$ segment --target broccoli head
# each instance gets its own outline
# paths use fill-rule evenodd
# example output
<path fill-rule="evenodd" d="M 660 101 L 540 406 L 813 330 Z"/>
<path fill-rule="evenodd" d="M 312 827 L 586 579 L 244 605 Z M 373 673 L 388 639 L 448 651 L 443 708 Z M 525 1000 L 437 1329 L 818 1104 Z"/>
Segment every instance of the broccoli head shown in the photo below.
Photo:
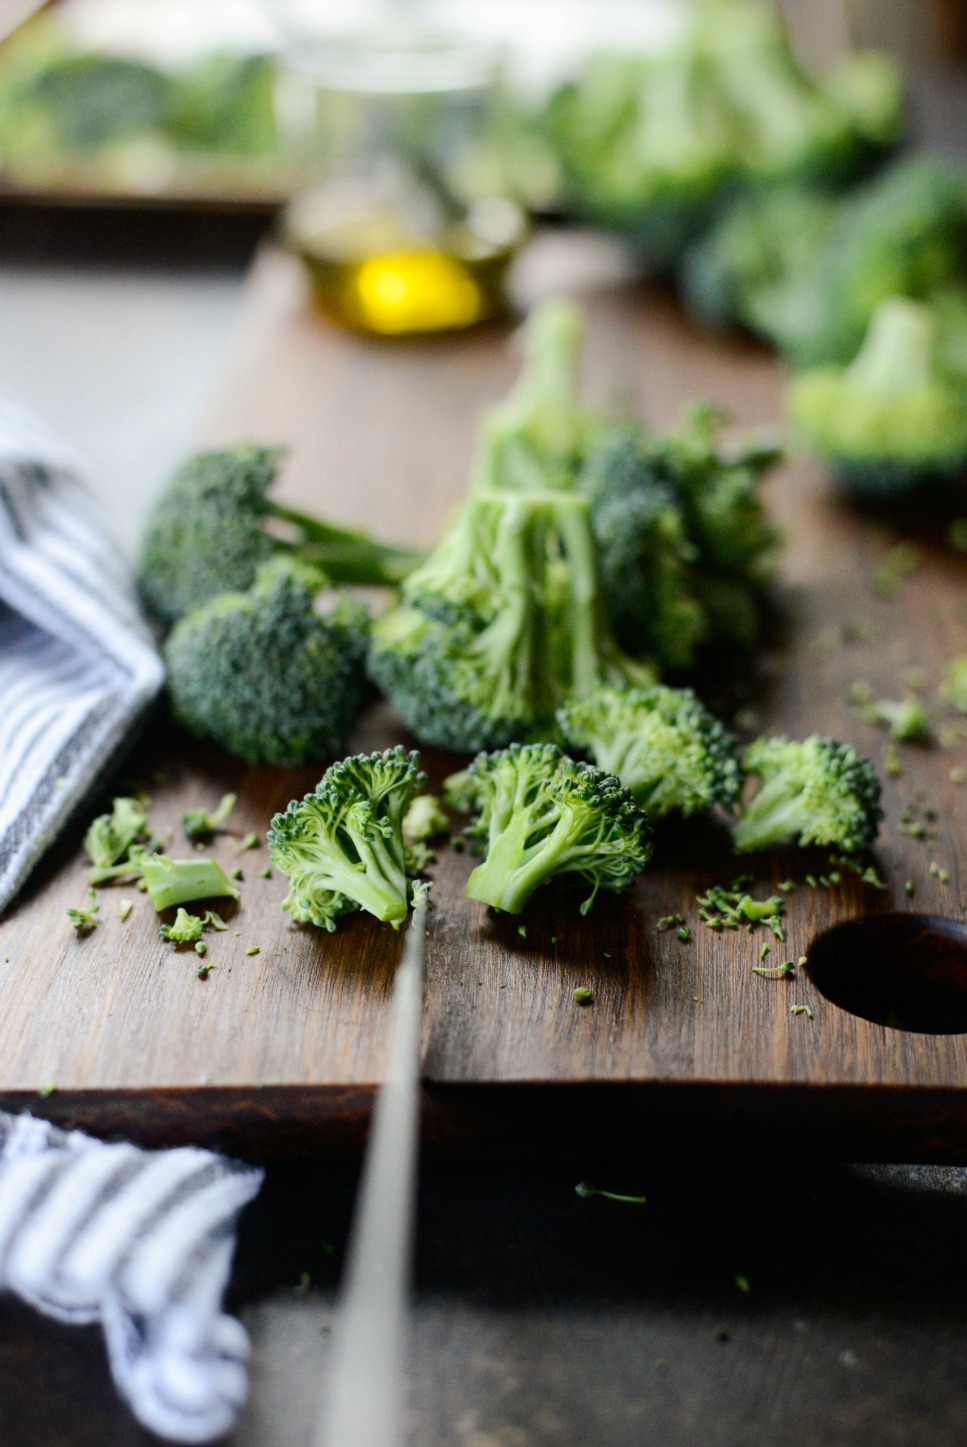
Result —
<path fill-rule="evenodd" d="M 398 928 L 409 907 L 408 863 L 402 825 L 411 801 L 427 783 L 419 767 L 419 755 L 397 746 L 384 752 L 349 757 L 329 767 L 314 791 L 273 818 L 267 837 L 272 861 L 289 880 L 290 890 L 282 906 L 297 921 L 335 930 L 339 917 L 362 909 Z"/>
<path fill-rule="evenodd" d="M 646 815 L 616 778 L 587 764 L 577 763 L 552 744 L 513 744 L 503 751 L 478 755 L 469 768 L 478 820 L 470 832 L 485 840 L 485 858 L 469 877 L 466 895 L 512 915 L 521 912 L 535 889 L 559 874 L 576 873 L 591 885 L 591 894 L 581 907 L 582 914 L 589 910 L 599 889 L 624 891 L 644 867 L 651 855 L 651 830 Z"/>
<path fill-rule="evenodd" d="M 354 584 L 396 586 L 419 560 L 418 554 L 380 544 L 364 534 L 339 528 L 271 501 L 266 495 L 279 470 L 282 449 L 246 445 L 223 451 L 202 453 L 186 461 L 167 485 L 148 519 L 139 566 L 139 586 L 148 609 L 169 624 L 216 595 L 251 588 L 260 566 L 278 554 L 292 555 L 324 569 L 331 581 Z M 268 528 L 269 524 L 287 528 L 292 536 L 282 536 Z"/>
<path fill-rule="evenodd" d="M 663 267 L 675 257 L 683 244 L 705 224 L 734 168 L 735 125 L 719 86 L 714 65 L 704 48 L 688 39 L 662 55 L 634 55 L 604 52 L 590 56 L 580 76 L 553 96 L 547 115 L 548 133 L 558 153 L 572 204 L 579 214 L 626 235 L 652 264 Z"/>
<path fill-rule="evenodd" d="M 341 599 L 328 613 L 317 612 L 316 599 L 327 581 L 316 569 L 289 559 L 276 559 L 262 567 L 252 588 L 243 593 L 227 593 L 210 600 L 178 623 L 166 641 L 164 652 L 173 709 L 180 722 L 194 734 L 215 741 L 249 761 L 292 767 L 340 753 L 362 703 L 368 617 L 360 605 Z"/>
<path fill-rule="evenodd" d="M 747 773 L 759 779 L 759 789 L 733 826 L 733 842 L 740 853 L 753 851 L 788 842 L 832 848 L 847 855 L 859 853 L 874 844 L 882 816 L 879 781 L 871 761 L 851 747 L 830 738 L 814 735 L 799 743 L 782 736 L 759 739 L 745 750 L 744 763 Z"/>
<path fill-rule="evenodd" d="M 473 751 L 555 731 L 554 711 L 571 693 L 581 697 L 601 681 L 651 681 L 651 675 L 621 655 L 602 619 L 595 551 L 586 499 L 574 493 L 477 491 L 471 495 L 455 522 L 422 567 L 406 580 L 403 606 L 386 613 L 374 623 L 369 663 L 371 675 L 418 739 L 443 747 Z"/>
<path fill-rule="evenodd" d="M 847 488 L 861 495 L 878 498 L 900 495 L 927 483 L 948 481 L 967 469 L 967 378 L 948 371 L 943 362 L 941 326 L 931 307 L 898 297 L 883 302 L 874 313 L 866 339 L 855 360 L 845 367 L 830 365 L 804 372 L 792 380 L 787 396 L 790 419 L 805 443 L 829 465 Z"/>
<path fill-rule="evenodd" d="M 731 813 L 741 792 L 743 773 L 739 744 L 689 690 L 657 686 L 650 689 L 597 688 L 585 699 L 568 701 L 559 712 L 559 722 L 566 744 L 589 753 L 599 768 L 616 776 L 651 817 L 661 817 L 677 810 L 686 816 L 709 811 L 716 804 Z"/>

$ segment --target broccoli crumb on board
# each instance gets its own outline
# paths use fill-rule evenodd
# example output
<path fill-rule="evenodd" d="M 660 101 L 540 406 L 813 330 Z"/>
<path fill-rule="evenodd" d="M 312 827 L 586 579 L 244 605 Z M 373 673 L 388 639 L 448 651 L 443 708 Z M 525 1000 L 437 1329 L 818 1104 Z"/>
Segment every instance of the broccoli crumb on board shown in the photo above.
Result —
<path fill-rule="evenodd" d="M 68 908 L 67 915 L 77 934 L 84 934 L 89 933 L 98 927 L 99 922 L 98 918 L 99 906 L 96 893 L 92 887 L 88 892 L 88 906 L 84 908 Z"/>
<path fill-rule="evenodd" d="M 670 929 L 682 927 L 685 923 L 685 916 L 680 913 L 660 917 L 656 926 L 658 932 L 664 932 Z"/>
<path fill-rule="evenodd" d="M 179 907 L 173 924 L 160 924 L 160 934 L 162 939 L 175 943 L 194 943 L 200 940 L 204 925 L 204 918 L 187 913 L 183 907 Z"/>
<path fill-rule="evenodd" d="M 621 1203 L 640 1205 L 646 1204 L 646 1197 L 642 1195 L 635 1195 L 619 1193 L 600 1188 L 586 1181 L 581 1181 L 575 1187 L 575 1193 L 583 1199 L 587 1199 L 596 1197 Z"/>
<path fill-rule="evenodd" d="M 206 980 L 209 976 L 210 972 L 216 967 L 213 962 L 205 961 L 198 965 L 196 972 L 199 979 Z"/>
<path fill-rule="evenodd" d="M 578 1005 L 587 1006 L 594 1003 L 594 998 L 592 990 L 587 987 L 576 987 L 573 992 L 573 996 L 574 1000 Z"/>
<path fill-rule="evenodd" d="M 773 978 L 777 979 L 791 976 L 795 974 L 796 967 L 793 961 L 789 960 L 773 967 L 753 966 L 753 972 L 765 978 Z"/>
<path fill-rule="evenodd" d="M 126 921 L 133 909 L 133 902 L 127 899 L 123 898 L 119 902 L 119 917 L 122 922 Z"/>
<path fill-rule="evenodd" d="M 723 886 L 712 886 L 696 899 L 700 917 L 711 930 L 744 928 L 750 933 L 760 925 L 764 925 L 782 942 L 785 938 L 782 916 L 785 908 L 785 899 L 778 895 L 757 901 L 748 892 L 751 876 L 741 876 L 728 889 Z"/>
<path fill-rule="evenodd" d="M 247 956 L 257 956 L 260 952 L 260 946 L 251 946 L 246 951 Z"/>
<path fill-rule="evenodd" d="M 268 865 L 258 871 L 259 877 L 267 879 L 272 879 L 272 870 Z"/>
<path fill-rule="evenodd" d="M 251 831 L 241 839 L 237 841 L 234 847 L 237 853 L 245 852 L 259 847 L 261 841 L 260 836 L 256 831 Z"/>
<path fill-rule="evenodd" d="M 204 839 L 221 830 L 233 811 L 237 802 L 237 795 L 233 793 L 225 793 L 215 810 L 210 812 L 202 807 L 196 807 L 184 813 L 182 817 L 182 826 L 187 836 L 193 840 Z"/>
<path fill-rule="evenodd" d="M 790 1006 L 790 1014 L 794 1016 L 804 1016 L 811 1021 L 814 1017 L 814 1013 L 808 1006 L 801 1004 Z"/>
<path fill-rule="evenodd" d="M 207 945 L 203 940 L 198 940 L 194 946 L 195 952 L 200 956 L 204 956 L 207 952 Z"/>

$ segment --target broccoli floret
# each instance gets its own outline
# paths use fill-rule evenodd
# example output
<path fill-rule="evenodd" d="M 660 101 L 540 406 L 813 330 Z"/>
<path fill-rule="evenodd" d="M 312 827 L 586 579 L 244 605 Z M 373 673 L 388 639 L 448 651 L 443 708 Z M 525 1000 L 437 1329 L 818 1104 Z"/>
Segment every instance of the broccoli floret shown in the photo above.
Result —
<path fill-rule="evenodd" d="M 961 713 L 967 713 L 967 653 L 953 656 L 948 662 L 944 680 L 941 686 L 941 693 L 945 700 Z"/>
<path fill-rule="evenodd" d="M 762 477 L 781 455 L 778 447 L 750 444 L 730 453 L 720 443 L 721 415 L 705 405 L 694 406 L 681 430 L 659 438 L 627 424 L 601 430 L 590 446 L 577 484 L 590 498 L 606 606 L 618 641 L 630 654 L 652 656 L 660 665 L 679 669 L 693 664 L 698 647 L 714 640 L 751 644 L 761 627 L 762 593 L 778 538 L 758 497 Z"/>
<path fill-rule="evenodd" d="M 183 908 L 179 906 L 174 923 L 170 925 L 164 924 L 160 925 L 160 934 L 163 939 L 176 943 L 194 943 L 200 939 L 205 922 L 203 918 L 189 913 Z"/>
<path fill-rule="evenodd" d="M 379 544 L 365 534 L 339 528 L 271 501 L 266 494 L 278 471 L 282 455 L 281 448 L 247 446 L 196 455 L 184 464 L 167 485 L 150 516 L 142 546 L 138 583 L 148 608 L 161 619 L 172 623 L 215 595 L 251 588 L 260 567 L 278 553 L 296 556 L 325 570 L 334 582 L 396 586 L 420 559 L 416 553 Z M 282 537 L 265 527 L 267 523 L 286 526 L 295 537 Z"/>
<path fill-rule="evenodd" d="M 369 666 L 372 678 L 395 705 L 408 728 L 423 742 L 470 752 L 555 730 L 554 713 L 567 695 L 583 696 L 599 682 L 653 681 L 653 677 L 620 654 L 601 617 L 596 558 L 586 498 L 567 492 L 478 491 L 471 495 L 457 519 L 426 562 L 404 584 L 404 606 L 381 616 L 373 626 Z"/>
<path fill-rule="evenodd" d="M 334 930 L 341 915 L 363 909 L 398 929 L 410 906 L 403 824 L 409 805 L 426 783 L 418 755 L 399 746 L 384 752 L 351 756 L 329 767 L 314 791 L 273 818 L 267 837 L 272 861 L 287 877 L 291 888 L 282 906 L 296 921 Z"/>
<path fill-rule="evenodd" d="M 557 148 L 574 209 L 589 219 L 625 234 L 651 263 L 661 267 L 674 258 L 685 241 L 705 224 L 734 168 L 735 125 L 721 91 L 713 62 L 703 49 L 688 39 L 668 53 L 641 56 L 603 52 L 589 58 L 580 77 L 553 96 L 547 115 L 548 132 Z"/>
<path fill-rule="evenodd" d="M 223 796 L 219 804 L 212 813 L 201 807 L 187 811 L 182 817 L 182 826 L 190 839 L 200 839 L 219 831 L 226 822 L 234 809 L 238 796 L 232 792 Z"/>
<path fill-rule="evenodd" d="M 173 708 L 177 719 L 195 735 L 212 739 L 249 761 L 289 767 L 340 754 L 362 703 L 368 617 L 362 607 L 344 598 L 327 612 L 316 611 L 316 599 L 326 580 L 316 569 L 284 557 L 265 564 L 249 592 L 224 594 L 207 602 L 178 623 L 166 641 L 164 653 Z"/>
<path fill-rule="evenodd" d="M 757 180 L 798 177 L 845 181 L 867 167 L 877 150 L 897 140 L 902 117 L 900 80 L 897 68 L 883 57 L 865 58 L 858 64 L 850 63 L 826 86 L 809 75 L 799 65 L 780 15 L 772 4 L 730 2 L 702 8 L 699 33 L 713 56 L 717 78 L 736 124 L 743 169 Z"/>
<path fill-rule="evenodd" d="M 864 720 L 871 723 L 888 725 L 892 738 L 903 741 L 926 740 L 931 732 L 930 715 L 921 699 L 913 697 L 900 700 L 882 699 L 869 701 L 862 706 L 861 711 Z"/>
<path fill-rule="evenodd" d="M 431 794 L 421 794 L 414 798 L 403 819 L 403 832 L 406 840 L 421 843 L 431 840 L 447 832 L 449 828 L 449 820 L 438 798 Z"/>
<path fill-rule="evenodd" d="M 882 813 L 880 806 L 880 785 L 871 761 L 851 747 L 830 738 L 813 735 L 800 743 L 781 736 L 759 739 L 745 750 L 744 769 L 759 780 L 758 790 L 733 826 L 733 841 L 739 852 L 750 852 L 786 842 L 829 847 L 849 855 L 861 852 L 875 842 Z"/>
<path fill-rule="evenodd" d="M 95 891 L 92 887 L 88 892 L 88 908 L 72 908 L 67 911 L 69 920 L 79 935 L 87 934 L 97 928 L 99 923 L 98 917 L 99 905 Z"/>
<path fill-rule="evenodd" d="M 808 273 L 792 282 L 802 304 L 787 307 L 780 324 L 775 326 L 770 338 L 793 365 L 802 368 L 849 361 L 858 351 L 876 308 L 890 297 L 927 299 L 967 280 L 967 178 L 924 160 L 899 161 L 873 181 L 849 194 L 840 204 L 829 235 Z"/>
<path fill-rule="evenodd" d="M 100 816 L 93 820 L 85 835 L 84 847 L 95 867 L 110 867 L 128 855 L 131 848 L 144 834 L 147 824 L 147 816 L 143 805 L 138 798 L 120 797 L 113 800 L 111 813 Z"/>
<path fill-rule="evenodd" d="M 598 688 L 585 699 L 568 701 L 559 712 L 559 722 L 567 745 L 589 752 L 598 768 L 616 776 L 651 817 L 663 817 L 676 809 L 686 816 L 708 811 L 717 804 L 731 813 L 741 791 L 743 776 L 739 744 L 703 706 L 691 690 L 659 686 L 649 689 Z"/>
<path fill-rule="evenodd" d="M 717 331 L 738 324 L 770 340 L 786 334 L 812 302 L 815 284 L 811 275 L 833 224 L 837 204 L 832 196 L 818 190 L 788 184 L 757 190 L 738 199 L 706 234 L 696 240 L 684 253 L 677 273 L 687 307 L 700 324 Z"/>
<path fill-rule="evenodd" d="M 621 891 L 629 886 L 651 856 L 651 831 L 647 817 L 615 777 L 586 764 L 576 763 L 553 744 L 514 744 L 500 752 L 478 755 L 470 766 L 479 814 L 475 830 L 486 842 L 485 859 L 472 873 L 465 889 L 468 896 L 503 911 L 519 914 L 536 888 L 563 873 L 577 873 L 592 886 L 591 894 L 581 907 L 582 914 L 589 910 L 599 889 Z"/>
<path fill-rule="evenodd" d="M 866 339 L 856 359 L 846 367 L 830 365 L 802 373 L 789 384 L 788 409 L 792 423 L 806 444 L 824 460 L 848 489 L 861 495 L 876 498 L 899 495 L 929 483 L 949 481 L 967 468 L 967 378 L 953 375 L 944 368 L 938 319 L 927 305 L 896 297 L 883 302 L 874 313 Z"/>
<path fill-rule="evenodd" d="M 174 77 L 170 113 L 165 129 L 180 150 L 251 156 L 271 155 L 277 148 L 275 104 L 276 73 L 272 59 L 265 56 L 215 52 L 201 57 Z"/>

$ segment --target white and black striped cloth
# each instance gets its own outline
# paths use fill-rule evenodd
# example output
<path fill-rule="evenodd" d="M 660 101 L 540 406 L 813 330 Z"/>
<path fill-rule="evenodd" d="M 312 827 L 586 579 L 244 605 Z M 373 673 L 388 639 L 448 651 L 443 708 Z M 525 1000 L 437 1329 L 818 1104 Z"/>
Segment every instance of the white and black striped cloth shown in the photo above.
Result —
<path fill-rule="evenodd" d="M 76 1131 L 66 1134 L 29 1115 L 15 1117 L 0 1112 L 0 1284 L 51 1317 L 70 1323 L 102 1322 L 114 1381 L 140 1421 L 157 1434 L 177 1442 L 202 1443 L 230 1431 L 247 1394 L 249 1345 L 241 1323 L 221 1312 L 221 1301 L 231 1264 L 237 1215 L 261 1188 L 261 1171 L 195 1147 L 149 1152 L 127 1144 L 105 1144 Z"/>
<path fill-rule="evenodd" d="M 102 773 L 163 682 L 162 666 L 137 606 L 129 574 L 93 502 L 68 460 L 24 416 L 0 404 L 0 912 L 9 903 L 47 846 Z"/>

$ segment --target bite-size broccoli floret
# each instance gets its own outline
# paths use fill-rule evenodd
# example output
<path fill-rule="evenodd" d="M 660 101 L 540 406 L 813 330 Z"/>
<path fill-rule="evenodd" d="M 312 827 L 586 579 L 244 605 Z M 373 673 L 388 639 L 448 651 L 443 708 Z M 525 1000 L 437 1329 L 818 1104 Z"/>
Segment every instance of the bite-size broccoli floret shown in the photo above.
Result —
<path fill-rule="evenodd" d="M 691 690 L 657 686 L 650 689 L 597 688 L 586 699 L 569 701 L 559 712 L 559 721 L 566 744 L 589 753 L 597 767 L 616 776 L 652 818 L 678 811 L 685 816 L 710 811 L 716 804 L 731 813 L 738 799 L 744 777 L 739 744 L 706 709 Z"/>
<path fill-rule="evenodd" d="M 134 844 L 143 837 L 147 828 L 147 816 L 143 803 L 138 798 L 120 797 L 113 800 L 111 813 L 99 816 L 93 820 L 85 835 L 84 847 L 95 867 L 106 867 L 114 865 L 128 854 Z"/>
<path fill-rule="evenodd" d="M 599 889 L 626 890 L 651 856 L 651 831 L 646 814 L 614 776 L 570 758 L 553 744 L 514 744 L 500 752 L 478 755 L 470 766 L 477 820 L 471 831 L 485 841 L 485 860 L 470 874 L 466 895 L 505 912 L 520 913 L 535 890 L 555 876 L 575 872 L 593 887 L 590 895 L 581 906 L 582 915 L 590 909 Z"/>
<path fill-rule="evenodd" d="M 283 449 L 245 445 L 226 450 L 197 454 L 179 469 L 163 491 L 150 516 L 142 545 L 139 573 L 140 591 L 150 611 L 166 622 L 174 622 L 215 595 L 251 588 L 260 567 L 277 554 L 292 555 L 323 569 L 333 582 L 395 586 L 419 561 L 418 553 L 377 543 L 366 534 L 337 527 L 272 501 L 266 493 L 278 474 Z M 287 528 L 288 537 L 269 528 Z"/>
<path fill-rule="evenodd" d="M 789 419 L 804 441 L 834 472 L 848 490 L 873 498 L 895 497 L 926 484 L 949 481 L 967 469 L 967 378 L 948 371 L 944 363 L 939 319 L 928 305 L 896 297 L 883 302 L 875 312 L 866 338 L 856 358 L 846 367 L 831 365 L 806 371 L 793 379 L 788 390 Z"/>
<path fill-rule="evenodd" d="M 267 837 L 272 863 L 288 878 L 290 890 L 282 906 L 297 922 L 314 924 L 333 932 L 340 916 L 363 909 L 397 928 L 406 915 L 410 900 L 407 853 L 403 836 L 403 821 L 411 802 L 427 782 L 419 767 L 419 755 L 398 746 L 384 752 L 351 756 L 328 768 L 315 790 L 273 818 Z"/>
<path fill-rule="evenodd" d="M 174 922 L 169 925 L 164 923 L 160 927 L 161 938 L 173 943 L 194 943 L 200 940 L 204 928 L 205 918 L 188 913 L 183 907 L 178 907 Z"/>
<path fill-rule="evenodd" d="M 438 797 L 431 794 L 420 794 L 413 799 L 404 817 L 403 824 L 404 837 L 408 842 L 425 843 L 449 831 L 449 820 Z"/>
<path fill-rule="evenodd" d="M 882 816 L 879 781 L 871 761 L 851 747 L 831 738 L 814 735 L 801 742 L 778 736 L 759 739 L 746 749 L 743 762 L 747 773 L 758 780 L 758 789 L 733 826 L 733 842 L 740 852 L 756 851 L 787 842 L 831 848 L 846 855 L 857 854 L 874 844 Z"/>
<path fill-rule="evenodd" d="M 212 739 L 249 761 L 288 767 L 339 755 L 358 714 L 363 694 L 368 614 L 352 600 L 340 599 L 326 612 L 317 611 L 317 598 L 328 580 L 314 568 L 283 557 L 266 563 L 248 592 L 225 593 L 200 606 L 176 625 L 166 641 L 164 654 L 173 709 L 178 720 L 195 735 Z"/>
<path fill-rule="evenodd" d="M 571 693 L 581 697 L 599 682 L 653 681 L 651 674 L 620 653 L 604 622 L 587 499 L 568 492 L 476 491 L 425 563 L 405 581 L 403 606 L 381 616 L 373 625 L 369 667 L 373 680 L 392 701 L 409 729 L 423 742 L 470 752 L 555 731 L 554 711 Z"/>

